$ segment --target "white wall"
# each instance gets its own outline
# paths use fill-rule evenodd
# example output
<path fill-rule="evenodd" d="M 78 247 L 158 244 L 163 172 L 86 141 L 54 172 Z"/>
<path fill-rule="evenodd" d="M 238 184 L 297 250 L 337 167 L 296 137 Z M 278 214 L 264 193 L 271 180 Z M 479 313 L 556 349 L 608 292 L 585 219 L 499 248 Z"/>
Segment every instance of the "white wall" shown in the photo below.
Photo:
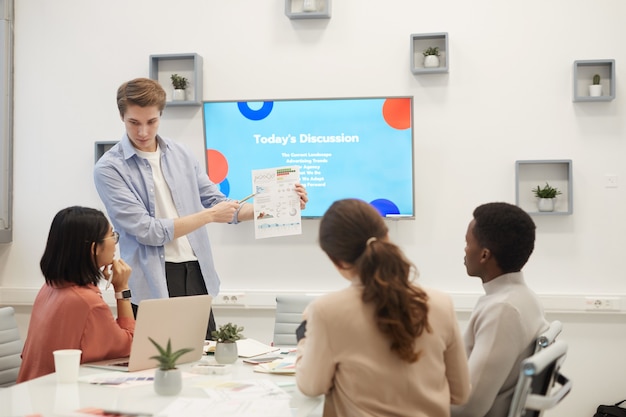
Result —
<path fill-rule="evenodd" d="M 15 7 L 15 94 L 14 243 L 0 246 L 0 303 L 16 304 L 13 294 L 23 289 L 30 294 L 43 283 L 38 266 L 52 216 L 61 208 L 75 204 L 102 208 L 92 181 L 93 141 L 118 140 L 124 131 L 114 103 L 117 86 L 130 78 L 148 75 L 149 54 L 197 52 L 204 58 L 204 99 L 242 99 L 400 95 L 414 95 L 416 204 L 417 220 L 390 223 L 391 234 L 421 270 L 423 283 L 459 293 L 480 294 L 480 282 L 466 277 L 462 261 L 465 230 L 474 206 L 491 200 L 514 202 L 514 161 L 528 159 L 573 159 L 574 213 L 570 216 L 535 217 L 538 229 L 536 250 L 525 270 L 529 284 L 543 295 L 626 294 L 621 258 L 626 242 L 626 224 L 622 216 L 626 209 L 625 130 L 624 48 L 626 4 L 620 0 L 567 0 L 514 2 L 446 0 L 437 2 L 352 0 L 333 1 L 331 20 L 291 21 L 283 15 L 283 0 L 180 0 L 175 3 L 151 0 L 88 2 L 77 0 L 17 0 Z M 336 289 L 344 284 L 316 246 L 317 220 L 306 221 L 302 236 L 255 241 L 251 225 L 209 225 L 217 266 L 226 290 L 250 289 L 259 291 Z M 590 416 L 597 404 L 622 400 L 626 383 L 626 366 L 621 357 L 626 348 L 626 325 L 623 314 L 575 314 L 565 314 L 563 339 L 571 343 L 565 371 L 574 381 L 574 391 L 557 410 L 547 415 Z M 616 100 L 599 103 L 572 103 L 572 63 L 580 59 L 616 59 Z M 450 72 L 443 75 L 414 75 L 409 71 L 410 33 L 448 32 Z M 160 132 L 189 144 L 203 162 L 202 116 L 199 108 L 166 108 Z M 272 328 L 271 312 L 251 318 L 245 310 L 222 309 L 217 319 L 240 318 L 259 340 Z M 619 188 L 604 188 L 606 174 L 618 175 Z M 28 306 L 20 307 L 23 328 L 28 316 Z"/>

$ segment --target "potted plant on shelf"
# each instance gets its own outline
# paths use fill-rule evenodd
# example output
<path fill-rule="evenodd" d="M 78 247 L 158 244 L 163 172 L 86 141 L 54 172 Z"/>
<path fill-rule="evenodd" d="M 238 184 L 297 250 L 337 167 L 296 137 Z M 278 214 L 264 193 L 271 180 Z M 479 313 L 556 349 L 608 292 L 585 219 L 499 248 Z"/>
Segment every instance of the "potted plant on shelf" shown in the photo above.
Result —
<path fill-rule="evenodd" d="M 440 54 L 439 47 L 429 47 L 423 52 L 424 58 L 424 68 L 432 68 L 439 67 L 440 64 L 439 59 Z"/>
<path fill-rule="evenodd" d="M 216 343 L 214 358 L 220 364 L 230 364 L 235 362 L 238 357 L 238 351 L 236 341 L 243 338 L 242 332 L 244 328 L 235 324 L 229 323 L 226 324 L 219 327 L 218 330 L 212 332 L 211 334 Z"/>
<path fill-rule="evenodd" d="M 159 362 L 159 368 L 155 371 L 154 384 L 154 389 L 157 394 L 167 396 L 176 395 L 182 390 L 182 375 L 180 369 L 176 368 L 176 363 L 181 356 L 193 350 L 192 348 L 184 348 L 176 351 L 172 351 L 171 342 L 169 338 L 165 349 L 149 336 L 149 339 L 158 350 L 159 354 L 151 357 Z"/>
<path fill-rule="evenodd" d="M 598 97 L 602 95 L 602 86 L 600 83 L 600 75 L 596 73 L 593 77 L 592 83 L 589 87 L 589 95 L 593 97 Z"/>
<path fill-rule="evenodd" d="M 550 212 L 554 211 L 554 201 L 557 196 L 562 194 L 561 191 L 554 187 L 550 186 L 547 181 L 543 188 L 538 185 L 532 190 L 538 199 L 538 210 L 541 212 Z"/>
<path fill-rule="evenodd" d="M 186 89 L 189 83 L 188 79 L 175 73 L 171 75 L 170 79 L 174 88 L 173 100 L 177 101 L 186 100 Z"/>

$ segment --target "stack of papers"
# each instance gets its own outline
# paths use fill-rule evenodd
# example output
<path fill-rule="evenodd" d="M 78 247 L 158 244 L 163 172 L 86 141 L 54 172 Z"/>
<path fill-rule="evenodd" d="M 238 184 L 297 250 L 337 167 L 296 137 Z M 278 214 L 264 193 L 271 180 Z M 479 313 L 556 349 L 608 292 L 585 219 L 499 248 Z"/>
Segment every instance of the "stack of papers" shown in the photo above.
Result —
<path fill-rule="evenodd" d="M 270 362 L 260 363 L 254 367 L 254 371 L 257 372 L 275 374 L 291 375 L 295 375 L 295 355 L 291 356 L 288 356 L 284 358 L 275 360 Z"/>
<path fill-rule="evenodd" d="M 275 351 L 280 350 L 280 348 L 264 344 L 254 339 L 247 338 L 245 339 L 236 340 L 238 352 L 239 357 L 248 358 L 265 354 L 271 352 Z M 206 341 L 205 344 L 204 351 L 207 353 L 214 353 L 215 351 L 216 341 Z"/>

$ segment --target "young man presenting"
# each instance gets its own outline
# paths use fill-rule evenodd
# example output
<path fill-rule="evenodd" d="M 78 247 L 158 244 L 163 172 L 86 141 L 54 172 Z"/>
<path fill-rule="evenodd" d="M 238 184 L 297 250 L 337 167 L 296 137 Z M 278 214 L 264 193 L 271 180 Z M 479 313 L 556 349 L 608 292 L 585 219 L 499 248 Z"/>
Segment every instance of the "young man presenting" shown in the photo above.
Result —
<path fill-rule="evenodd" d="M 115 228 L 120 234 L 119 238 L 121 257 L 129 263 L 133 270 L 129 283 L 135 315 L 140 301 L 144 299 L 204 294 L 218 295 L 220 282 L 214 266 L 208 234 L 204 226 L 209 223 L 236 223 L 254 218 L 252 205 L 226 198 L 212 182 L 188 149 L 176 142 L 158 135 L 158 128 L 166 100 L 166 93 L 158 82 L 145 78 L 137 78 L 122 84 L 117 90 L 117 104 L 126 132 L 120 141 L 101 157 L 94 168 L 94 178 L 97 191 Z M 296 187 L 302 210 L 308 200 L 306 190 L 299 183 Z M 206 338 L 216 326 L 212 312 Z"/>

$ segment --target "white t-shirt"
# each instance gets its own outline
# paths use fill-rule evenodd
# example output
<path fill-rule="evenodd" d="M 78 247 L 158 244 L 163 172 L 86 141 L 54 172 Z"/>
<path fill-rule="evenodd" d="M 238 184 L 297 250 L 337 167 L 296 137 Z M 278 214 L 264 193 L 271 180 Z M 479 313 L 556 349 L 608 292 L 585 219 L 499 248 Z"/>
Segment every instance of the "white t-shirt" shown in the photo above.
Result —
<path fill-rule="evenodd" d="M 160 162 L 161 156 L 161 152 L 158 143 L 156 152 L 148 152 L 136 150 L 138 156 L 146 159 L 150 164 L 152 168 L 154 185 L 155 200 L 156 204 L 155 211 L 156 218 L 168 218 L 172 219 L 180 217 L 174 204 L 169 187 L 163 175 Z M 192 261 L 197 259 L 186 236 L 181 236 L 180 238 L 174 239 L 164 245 L 165 255 L 165 261 L 178 263 L 183 262 Z"/>

